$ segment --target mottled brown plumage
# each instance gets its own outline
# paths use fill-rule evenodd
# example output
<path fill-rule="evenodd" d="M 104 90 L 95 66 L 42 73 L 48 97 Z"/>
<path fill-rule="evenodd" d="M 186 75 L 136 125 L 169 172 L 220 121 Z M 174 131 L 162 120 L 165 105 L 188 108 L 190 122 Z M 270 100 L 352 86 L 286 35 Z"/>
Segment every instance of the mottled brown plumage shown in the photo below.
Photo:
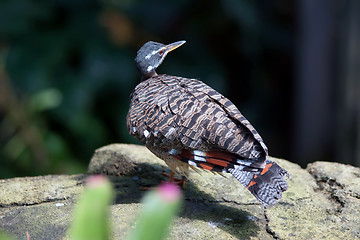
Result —
<path fill-rule="evenodd" d="M 127 121 L 128 129 L 131 134 L 144 143 L 150 148 L 171 149 L 182 150 L 183 148 L 188 149 L 195 149 L 204 151 L 208 151 L 213 149 L 224 150 L 234 153 L 245 159 L 251 159 L 255 161 L 264 161 L 267 153 L 267 149 L 261 137 L 249 122 L 229 100 L 199 80 L 177 77 L 166 75 L 158 75 L 142 82 L 137 86 L 131 96 L 131 101 Z"/>
<path fill-rule="evenodd" d="M 190 167 L 198 167 L 217 172 L 230 172 L 258 198 L 264 205 L 271 204 L 281 197 L 281 192 L 286 190 L 287 184 L 282 178 L 287 172 L 274 163 L 267 159 L 268 150 L 259 134 L 231 101 L 201 81 L 194 79 L 185 78 L 167 75 L 157 75 L 155 70 L 159 63 L 156 67 L 142 62 L 143 67 L 138 67 L 143 77 L 144 81 L 138 84 L 131 95 L 130 106 L 127 118 L 127 126 L 129 133 L 145 144 L 155 155 L 164 160 L 171 169 L 186 176 Z M 148 50 L 140 49 L 136 61 L 141 61 L 145 59 L 151 59 L 153 55 L 159 58 L 160 64 L 164 59 L 157 55 L 162 49 L 166 49 L 166 45 L 158 45 L 159 50 L 154 49 Z"/>

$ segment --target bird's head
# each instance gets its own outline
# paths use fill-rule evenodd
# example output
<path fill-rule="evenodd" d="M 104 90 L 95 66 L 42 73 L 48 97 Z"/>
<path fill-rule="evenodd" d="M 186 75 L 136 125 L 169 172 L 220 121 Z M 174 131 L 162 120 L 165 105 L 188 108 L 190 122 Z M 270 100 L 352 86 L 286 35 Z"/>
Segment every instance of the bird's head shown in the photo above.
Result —
<path fill-rule="evenodd" d="M 151 77 L 157 75 L 155 71 L 157 67 L 161 64 L 168 53 L 184 44 L 187 41 L 180 41 L 176 42 L 166 45 L 160 43 L 149 41 L 142 46 L 138 51 L 135 60 L 136 65 L 142 76 L 142 79 L 146 79 Z"/>

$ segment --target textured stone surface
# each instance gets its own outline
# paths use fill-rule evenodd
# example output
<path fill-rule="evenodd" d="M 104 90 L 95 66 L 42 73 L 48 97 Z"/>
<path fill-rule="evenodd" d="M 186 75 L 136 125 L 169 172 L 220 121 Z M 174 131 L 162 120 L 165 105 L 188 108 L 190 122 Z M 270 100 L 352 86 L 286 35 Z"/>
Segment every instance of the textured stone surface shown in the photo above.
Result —
<path fill-rule="evenodd" d="M 172 227 L 170 239 L 337 239 L 360 239 L 360 169 L 336 163 L 316 162 L 303 169 L 297 165 L 284 160 L 271 158 L 290 172 L 289 188 L 277 205 L 265 209 L 247 190 L 230 175 L 224 177 L 203 171 L 199 174 L 194 172 L 190 176 L 184 191 L 184 204 Z M 26 178 L 17 178 L 0 180 L 0 229 L 11 233 L 19 239 L 25 239 L 27 230 L 33 239 L 64 239 L 65 233 L 71 218 L 71 213 L 78 196 L 83 190 L 83 180 L 88 175 L 55 175 Z M 108 174 L 116 192 L 115 203 L 111 206 L 113 235 L 114 239 L 126 239 L 126 234 L 133 225 L 141 205 L 140 201 L 144 193 L 140 188 L 155 186 L 166 178 L 160 174 L 164 171 L 169 171 L 165 164 L 142 146 L 121 144 L 113 144 L 96 150 L 89 166 L 88 174 L 101 173 Z"/>
<path fill-rule="evenodd" d="M 64 236 L 69 222 L 71 218 L 71 210 L 75 203 L 77 197 L 83 190 L 82 182 L 83 184 L 84 175 L 51 175 L 47 176 L 5 179 L 0 180 L 0 230 L 4 230 L 14 235 L 19 239 L 25 239 L 27 230 L 33 239 L 60 239 Z"/>

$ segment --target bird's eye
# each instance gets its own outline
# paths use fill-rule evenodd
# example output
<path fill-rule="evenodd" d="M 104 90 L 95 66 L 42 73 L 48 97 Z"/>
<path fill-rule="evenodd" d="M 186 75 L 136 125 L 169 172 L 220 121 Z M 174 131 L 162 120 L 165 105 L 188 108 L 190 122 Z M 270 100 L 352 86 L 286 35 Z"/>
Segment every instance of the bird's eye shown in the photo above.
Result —
<path fill-rule="evenodd" d="M 159 52 L 159 56 L 162 56 L 164 54 L 164 50 L 160 50 Z"/>

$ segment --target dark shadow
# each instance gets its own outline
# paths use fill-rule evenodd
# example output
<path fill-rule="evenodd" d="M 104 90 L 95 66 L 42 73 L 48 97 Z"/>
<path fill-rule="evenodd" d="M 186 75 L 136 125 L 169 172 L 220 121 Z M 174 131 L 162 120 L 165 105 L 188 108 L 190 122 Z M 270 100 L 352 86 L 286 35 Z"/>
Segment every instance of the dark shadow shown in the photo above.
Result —
<path fill-rule="evenodd" d="M 192 182 L 187 181 L 186 186 L 183 192 L 185 200 L 179 216 L 183 218 L 202 220 L 210 224 L 227 232 L 238 239 L 250 239 L 250 237 L 256 237 L 260 229 L 255 221 L 261 221 L 261 220 L 248 211 L 239 209 L 247 205 L 240 205 L 233 203 L 218 202 L 217 200 L 210 195 L 200 190 Z M 144 187 L 156 187 L 160 182 L 168 180 L 162 175 L 162 171 L 168 171 L 170 170 L 160 165 L 145 164 L 140 164 L 128 175 L 119 177 L 115 176 L 111 176 L 109 177 L 115 189 L 116 194 L 115 203 L 120 204 L 139 203 L 146 192 L 141 189 Z"/>

